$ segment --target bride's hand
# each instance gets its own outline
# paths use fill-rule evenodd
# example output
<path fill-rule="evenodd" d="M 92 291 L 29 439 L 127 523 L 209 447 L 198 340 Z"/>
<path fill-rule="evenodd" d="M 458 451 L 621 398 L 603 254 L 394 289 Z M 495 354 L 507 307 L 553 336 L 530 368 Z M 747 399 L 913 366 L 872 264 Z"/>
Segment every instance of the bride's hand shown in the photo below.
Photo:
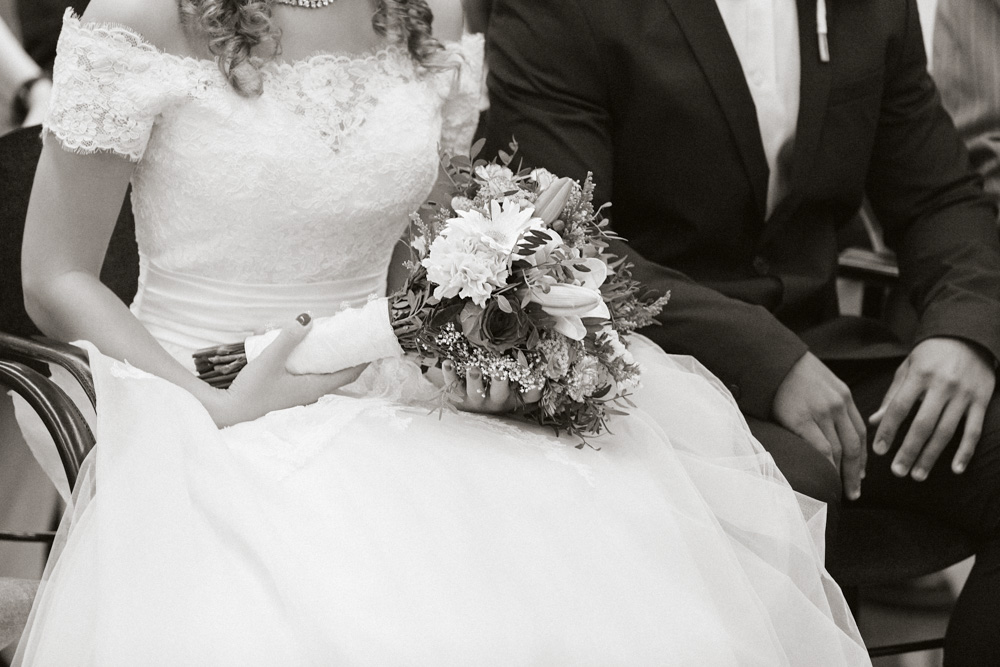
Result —
<path fill-rule="evenodd" d="M 442 371 L 445 387 L 457 387 L 453 390 L 459 399 L 454 403 L 459 410 L 478 413 L 499 414 L 511 413 L 537 402 L 541 397 L 541 390 L 537 389 L 521 392 L 519 396 L 511 391 L 508 381 L 492 381 L 487 389 L 480 368 L 469 368 L 463 381 L 456 375 L 452 362 L 446 360 L 442 365 Z"/>
<path fill-rule="evenodd" d="M 217 390 L 206 406 L 217 425 L 221 427 L 255 419 L 271 411 L 297 406 L 310 404 L 357 379 L 366 364 L 327 374 L 293 375 L 286 370 L 286 360 L 292 351 L 307 334 L 312 324 L 311 319 L 306 313 L 283 327 L 281 333 L 257 358 L 242 369 L 227 390 Z"/>

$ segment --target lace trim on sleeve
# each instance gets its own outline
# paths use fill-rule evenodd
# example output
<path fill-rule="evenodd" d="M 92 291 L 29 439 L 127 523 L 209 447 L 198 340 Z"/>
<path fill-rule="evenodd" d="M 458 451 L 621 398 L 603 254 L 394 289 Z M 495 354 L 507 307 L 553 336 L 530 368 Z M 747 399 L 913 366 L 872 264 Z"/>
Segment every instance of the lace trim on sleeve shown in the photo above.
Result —
<path fill-rule="evenodd" d="M 480 113 L 488 107 L 485 83 L 484 38 L 482 34 L 465 34 L 461 41 L 449 46 L 460 60 L 460 66 L 455 70 L 442 75 L 449 83 L 442 112 L 441 149 L 451 154 L 468 153 L 479 119 Z"/>
<path fill-rule="evenodd" d="M 53 92 L 43 134 L 52 134 L 66 150 L 83 154 L 111 152 L 137 162 L 142 157 L 156 117 L 171 96 L 171 75 L 164 70 L 165 61 L 160 52 L 137 33 L 123 25 L 82 23 L 70 8 L 64 17 L 63 27 L 58 43 L 53 76 Z"/>

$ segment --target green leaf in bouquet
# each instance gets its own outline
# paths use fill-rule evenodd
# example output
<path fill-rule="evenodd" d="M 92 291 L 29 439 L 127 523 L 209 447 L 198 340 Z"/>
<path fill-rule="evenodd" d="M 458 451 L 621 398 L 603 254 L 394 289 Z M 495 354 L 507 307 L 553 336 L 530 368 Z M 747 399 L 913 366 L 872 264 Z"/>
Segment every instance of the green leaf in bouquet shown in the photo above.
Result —
<path fill-rule="evenodd" d="M 497 304 L 501 311 L 508 314 L 513 314 L 513 308 L 508 300 L 505 296 L 499 294 L 495 296 Z"/>
<path fill-rule="evenodd" d="M 611 390 L 611 385 L 605 385 L 600 388 L 593 394 L 593 398 L 600 399 L 606 396 Z"/>
<path fill-rule="evenodd" d="M 471 147 L 469 157 L 475 159 L 479 154 L 482 150 L 485 145 L 486 141 L 485 137 L 483 137 L 474 142 Z"/>
<path fill-rule="evenodd" d="M 472 171 L 473 163 L 469 156 L 461 155 L 455 155 L 450 158 L 450 164 L 455 168 L 461 171 Z"/>
<path fill-rule="evenodd" d="M 530 330 L 528 338 L 526 342 L 526 348 L 529 350 L 533 350 L 537 347 L 540 340 L 540 335 L 537 325 Z"/>
<path fill-rule="evenodd" d="M 527 232 L 524 238 L 538 244 L 546 244 L 553 240 L 553 236 L 548 233 L 547 231 L 538 229 L 532 229 Z"/>

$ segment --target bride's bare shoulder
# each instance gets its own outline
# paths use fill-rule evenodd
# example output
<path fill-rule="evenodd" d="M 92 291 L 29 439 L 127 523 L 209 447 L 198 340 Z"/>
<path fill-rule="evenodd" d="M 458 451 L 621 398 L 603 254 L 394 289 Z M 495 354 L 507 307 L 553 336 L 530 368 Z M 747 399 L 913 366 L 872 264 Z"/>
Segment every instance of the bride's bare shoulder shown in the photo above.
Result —
<path fill-rule="evenodd" d="M 443 42 L 457 41 L 462 37 L 464 25 L 464 17 L 463 2 L 459 0 L 427 0 L 428 5 L 433 13 L 434 17 L 432 27 L 434 37 Z"/>
<path fill-rule="evenodd" d="M 82 17 L 82 22 L 106 23 L 124 26 L 138 33 L 147 41 L 163 51 L 184 55 L 188 55 L 188 39 L 181 25 L 177 0 L 91 0 Z"/>

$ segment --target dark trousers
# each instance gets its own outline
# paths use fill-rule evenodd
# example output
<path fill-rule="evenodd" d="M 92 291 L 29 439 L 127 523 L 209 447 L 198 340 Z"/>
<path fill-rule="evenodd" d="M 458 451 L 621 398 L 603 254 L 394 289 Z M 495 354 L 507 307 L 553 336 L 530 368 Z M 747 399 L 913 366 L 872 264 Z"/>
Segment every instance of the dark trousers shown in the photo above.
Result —
<path fill-rule="evenodd" d="M 950 465 L 960 439 L 962 429 L 943 452 L 926 480 L 919 482 L 894 476 L 889 467 L 905 433 L 904 427 L 888 454 L 878 457 L 870 450 L 875 428 L 869 428 L 869 458 L 858 505 L 872 507 L 891 507 L 931 516 L 968 532 L 981 544 L 976 556 L 975 565 L 954 609 L 946 636 L 945 666 L 1000 665 L 1000 392 L 996 392 L 987 411 L 981 439 L 966 471 L 959 476 L 951 472 Z M 770 453 L 794 489 L 828 503 L 828 539 L 835 533 L 838 506 L 841 499 L 840 476 L 829 462 L 798 437 L 774 423 L 748 419 L 752 431 Z M 841 362 L 829 365 L 850 387 L 857 407 L 865 419 L 877 410 L 892 380 L 898 361 Z"/>

